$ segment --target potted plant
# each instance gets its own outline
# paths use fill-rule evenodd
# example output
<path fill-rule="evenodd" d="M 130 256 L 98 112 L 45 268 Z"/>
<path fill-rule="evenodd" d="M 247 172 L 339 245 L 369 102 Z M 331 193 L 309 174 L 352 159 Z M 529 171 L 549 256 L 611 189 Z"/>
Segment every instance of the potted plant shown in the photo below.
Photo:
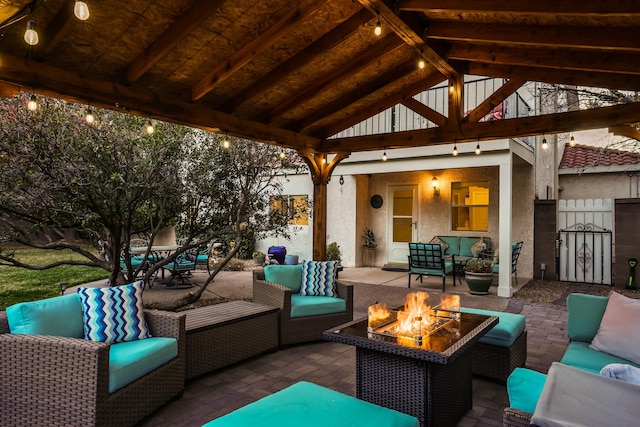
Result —
<path fill-rule="evenodd" d="M 327 259 L 327 260 L 331 261 L 336 260 L 334 261 L 338 261 L 338 265 L 342 264 L 341 263 L 341 250 L 337 242 L 331 242 L 327 247 L 326 251 Z"/>
<path fill-rule="evenodd" d="M 254 251 L 252 255 L 253 257 L 254 265 L 255 265 L 259 266 L 264 264 L 265 260 L 265 255 L 263 252 L 259 251 Z"/>
<path fill-rule="evenodd" d="M 364 232 L 363 239 L 363 246 L 370 248 L 374 248 L 377 247 L 377 242 L 376 244 L 374 232 L 370 229 L 366 227 Z"/>
<path fill-rule="evenodd" d="M 493 281 L 493 263 L 490 259 L 472 258 L 466 262 L 463 269 L 465 274 L 465 278 L 471 294 L 480 295 L 484 295 L 488 294 L 489 289 Z"/>

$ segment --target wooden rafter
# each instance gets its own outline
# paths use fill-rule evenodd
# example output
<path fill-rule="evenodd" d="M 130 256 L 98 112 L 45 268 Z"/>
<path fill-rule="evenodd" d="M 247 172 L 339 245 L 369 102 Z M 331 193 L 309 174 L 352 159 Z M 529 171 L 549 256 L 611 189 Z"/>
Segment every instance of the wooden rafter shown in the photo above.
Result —
<path fill-rule="evenodd" d="M 325 1 L 308 0 L 297 7 L 293 9 L 271 26 L 261 35 L 250 42 L 239 50 L 219 66 L 208 73 L 199 81 L 193 85 L 192 92 L 192 100 L 195 101 L 200 99 L 228 78 L 258 55 L 266 50 L 288 33 L 304 23 L 305 19 L 309 17 L 324 5 Z"/>
<path fill-rule="evenodd" d="M 640 142 L 640 131 L 636 125 L 625 125 L 621 126 L 617 126 L 609 127 L 608 130 L 615 135 L 622 136 L 634 139 Z"/>
<path fill-rule="evenodd" d="M 640 38 L 640 27 L 618 27 L 608 26 L 605 31 L 597 31 L 592 27 L 586 26 L 582 27 L 555 25 L 516 25 L 452 22 L 437 21 L 431 23 L 427 32 L 428 38 L 463 41 L 473 43 L 483 43 L 487 44 L 504 43 L 511 45 L 520 45 L 537 47 L 548 46 L 558 47 L 628 51 L 640 51 L 640 46 L 637 42 Z"/>
<path fill-rule="evenodd" d="M 553 49 L 532 47 L 525 50 L 513 47 L 473 44 L 465 44 L 453 42 L 449 51 L 449 59 L 489 63 L 550 68 L 565 70 L 608 72 L 630 74 L 640 74 L 640 52 L 602 52 L 584 51 L 580 52 L 563 48 Z"/>
<path fill-rule="evenodd" d="M 408 45 L 414 48 L 427 61 L 432 64 L 434 68 L 448 78 L 452 77 L 457 73 L 445 59 L 429 45 L 423 36 L 425 28 L 415 28 L 417 25 L 412 26 L 395 13 L 394 9 L 381 0 L 358 0 L 362 5 L 368 9 L 375 15 L 381 16 L 395 34 L 403 40 Z"/>
<path fill-rule="evenodd" d="M 398 148 L 428 146 L 458 142 L 507 138 L 558 133 L 600 128 L 605 127 L 612 123 L 622 124 L 635 123 L 640 113 L 640 102 L 586 110 L 574 111 L 537 116 L 472 123 L 461 123 L 459 127 L 450 126 L 410 131 L 397 132 L 393 134 L 384 134 L 333 139 L 331 148 L 337 151 L 348 149 L 354 151 L 378 150 L 391 147 Z"/>
<path fill-rule="evenodd" d="M 258 120 L 268 122 L 301 104 L 311 99 L 324 89 L 335 85 L 347 78 L 366 68 L 383 57 L 404 46 L 404 42 L 391 33 L 378 43 L 372 48 L 360 55 L 355 61 L 345 64 L 340 68 L 328 74 L 323 78 L 318 80 L 294 97 L 288 99 L 284 102 L 278 105 L 269 111 L 268 117 L 264 117 Z"/>
<path fill-rule="evenodd" d="M 198 0 L 170 26 L 145 49 L 129 66 L 125 74 L 125 81 L 129 83 L 133 83 L 143 75 L 155 64 L 160 60 L 173 48 L 196 28 L 214 12 L 224 4 L 224 0 Z"/>
<path fill-rule="evenodd" d="M 398 10 L 428 12 L 446 10 L 473 12 L 497 12 L 511 13 L 515 12 L 555 16 L 562 14 L 577 16 L 600 14 L 619 14 L 640 13 L 640 4 L 632 2 L 620 1 L 613 2 L 574 0 L 566 0 L 554 2 L 538 2 L 527 0 L 476 0 L 472 1 L 464 0 L 399 0 L 398 5 Z"/>
<path fill-rule="evenodd" d="M 484 117 L 498 105 L 526 82 L 525 80 L 512 79 L 505 83 L 466 116 L 464 120 L 468 122 L 477 122 Z"/>
<path fill-rule="evenodd" d="M 438 126 L 445 126 L 447 121 L 447 117 L 429 107 L 412 97 L 406 98 L 399 102 L 416 113 L 429 120 Z"/>
<path fill-rule="evenodd" d="M 68 32 L 71 26 L 76 19 L 73 14 L 74 2 L 73 0 L 66 0 L 46 28 L 44 34 L 42 45 L 40 47 L 40 52 L 45 56 L 46 56 L 52 53 Z"/>
<path fill-rule="evenodd" d="M 333 30 L 311 44 L 296 55 L 287 60 L 238 94 L 236 94 L 227 106 L 228 112 L 233 112 L 241 105 L 275 84 L 285 75 L 289 75 L 325 52 L 333 48 L 364 24 L 372 19 L 371 15 L 366 9 L 362 9 Z"/>

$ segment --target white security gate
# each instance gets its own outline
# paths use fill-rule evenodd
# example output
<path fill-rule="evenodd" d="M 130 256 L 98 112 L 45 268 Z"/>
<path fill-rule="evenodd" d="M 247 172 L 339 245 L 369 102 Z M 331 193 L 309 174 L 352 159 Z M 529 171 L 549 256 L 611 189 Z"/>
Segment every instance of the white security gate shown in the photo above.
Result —
<path fill-rule="evenodd" d="M 558 208 L 559 240 L 559 278 L 564 281 L 612 285 L 612 239 L 613 217 L 613 199 L 599 199 L 571 200 L 560 200 Z"/>

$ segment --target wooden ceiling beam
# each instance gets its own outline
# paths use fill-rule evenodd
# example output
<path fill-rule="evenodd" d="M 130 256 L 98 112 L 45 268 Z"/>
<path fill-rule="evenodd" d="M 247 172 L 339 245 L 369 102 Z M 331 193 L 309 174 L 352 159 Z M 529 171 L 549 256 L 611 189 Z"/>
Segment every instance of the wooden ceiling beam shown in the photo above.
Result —
<path fill-rule="evenodd" d="M 476 0 L 472 1 L 464 0 L 399 0 L 398 9 L 402 11 L 438 12 L 445 11 L 482 12 L 521 13 L 556 16 L 561 15 L 581 16 L 596 15 L 626 15 L 640 13 L 640 4 L 634 2 L 622 1 L 578 0 L 566 0 L 554 2 L 536 2 L 528 0 Z"/>
<path fill-rule="evenodd" d="M 53 52 L 58 45 L 69 31 L 73 23 L 76 19 L 73 12 L 75 0 L 66 0 L 47 26 L 44 32 L 42 44 L 39 48 L 43 56 L 46 56 Z"/>
<path fill-rule="evenodd" d="M 434 73 L 420 80 L 416 83 L 410 85 L 401 90 L 397 91 L 394 96 L 387 97 L 378 103 L 372 104 L 367 107 L 332 125 L 324 129 L 323 136 L 327 138 L 336 134 L 369 118 L 399 103 L 404 99 L 412 97 L 416 94 L 432 87 L 446 80 L 444 76 L 439 73 Z M 327 140 L 327 144 L 331 145 L 331 140 Z M 324 151 L 333 151 L 329 149 L 324 149 Z"/>
<path fill-rule="evenodd" d="M 453 42 L 449 51 L 449 58 L 465 61 L 483 62 L 495 64 L 542 67 L 566 70 L 572 70 L 635 74 L 640 74 L 640 53 L 620 52 L 598 52 L 578 50 L 541 48 L 531 47 L 527 49 L 511 47 L 472 44 Z"/>
<path fill-rule="evenodd" d="M 412 97 L 406 98 L 400 101 L 401 104 L 423 117 L 432 122 L 438 126 L 445 126 L 447 121 L 447 117 L 429 107 Z"/>
<path fill-rule="evenodd" d="M 485 24 L 480 23 L 441 21 L 434 21 L 429 26 L 426 36 L 430 39 L 439 39 L 451 41 L 463 41 L 469 43 L 524 45 L 538 47 L 550 46 L 557 47 L 615 50 L 640 51 L 640 46 L 637 42 L 640 38 L 640 27 L 615 27 L 611 26 L 601 27 L 595 26 L 527 25 Z"/>
<path fill-rule="evenodd" d="M 352 91 L 346 93 L 334 101 L 326 104 L 322 107 L 296 122 L 290 129 L 303 130 L 308 128 L 321 120 L 338 112 L 354 103 L 374 94 L 377 91 L 391 84 L 416 71 L 415 61 L 411 60 L 379 76 L 375 79 L 371 81 L 355 87 Z"/>
<path fill-rule="evenodd" d="M 275 23 L 269 27 L 269 29 L 236 52 L 219 66 L 208 73 L 199 81 L 193 85 L 192 92 L 192 100 L 197 101 L 203 97 L 257 56 L 269 48 L 288 33 L 304 23 L 306 19 L 326 4 L 326 0 L 321 1 L 315 0 L 308 0 L 293 9 Z"/>
<path fill-rule="evenodd" d="M 514 78 L 553 84 L 584 86 L 599 88 L 636 91 L 640 90 L 640 76 L 627 75 L 611 73 L 584 72 L 575 70 L 570 73 L 564 70 L 550 69 L 530 66 L 526 67 L 502 65 L 495 65 L 491 64 L 470 62 L 468 73 L 472 75 L 487 76 L 487 77 Z"/>
<path fill-rule="evenodd" d="M 362 9 L 331 31 L 312 43 L 300 52 L 263 76 L 234 97 L 227 104 L 226 108 L 228 112 L 233 112 L 241 105 L 259 94 L 275 84 L 283 78 L 283 76 L 287 76 L 309 63 L 319 56 L 333 48 L 367 22 L 373 19 L 369 11 L 365 9 Z"/>
<path fill-rule="evenodd" d="M 150 69 L 155 64 L 159 61 L 172 49 L 212 14 L 224 4 L 224 0 L 198 0 L 184 13 L 179 17 L 158 37 L 133 61 L 129 65 L 125 73 L 125 81 L 130 84 L 136 81 Z"/>
<path fill-rule="evenodd" d="M 418 29 L 418 24 L 411 25 L 396 13 L 396 11 L 383 0 L 356 0 L 369 10 L 373 15 L 381 17 L 392 30 L 397 35 L 408 45 L 412 47 L 428 62 L 437 70 L 447 78 L 451 78 L 457 74 L 456 70 L 448 63 L 444 57 L 428 44 L 424 36 L 425 27 L 424 24 L 420 24 Z"/>
<path fill-rule="evenodd" d="M 402 148 L 428 146 L 481 140 L 499 139 L 568 132 L 606 127 L 612 124 L 617 124 L 621 125 L 636 122 L 640 112 L 640 102 L 586 110 L 574 111 L 537 116 L 472 123 L 462 123 L 458 126 L 452 126 L 374 135 L 332 139 L 327 141 L 335 151 L 349 150 L 353 152 L 378 150 L 386 148 Z"/>
<path fill-rule="evenodd" d="M 623 125 L 619 126 L 613 126 L 608 128 L 609 132 L 615 135 L 627 137 L 633 139 L 640 141 L 640 130 L 634 125 Z"/>
<path fill-rule="evenodd" d="M 199 105 L 174 99 L 164 99 L 146 91 L 134 89 L 128 86 L 101 80 L 63 70 L 44 63 L 39 63 L 26 59 L 0 53 L 0 82 L 6 82 L 45 95 L 80 103 L 90 103 L 94 106 L 179 124 L 216 132 L 222 132 L 269 143 L 281 145 L 296 149 L 317 149 L 321 141 L 320 139 L 244 119 L 217 111 L 203 108 Z"/>
<path fill-rule="evenodd" d="M 511 79 L 505 83 L 468 114 L 463 120 L 467 122 L 478 122 L 509 96 L 524 84 L 527 80 Z"/>
<path fill-rule="evenodd" d="M 323 90 L 329 87 L 334 86 L 347 78 L 351 77 L 358 72 L 368 67 L 373 63 L 378 61 L 385 56 L 404 46 L 404 42 L 393 34 L 389 34 L 365 51 L 354 60 L 347 63 L 341 67 L 327 74 L 322 78 L 316 81 L 294 97 L 289 98 L 284 102 L 271 109 L 266 116 L 257 121 L 270 122 L 277 117 L 318 95 Z"/>

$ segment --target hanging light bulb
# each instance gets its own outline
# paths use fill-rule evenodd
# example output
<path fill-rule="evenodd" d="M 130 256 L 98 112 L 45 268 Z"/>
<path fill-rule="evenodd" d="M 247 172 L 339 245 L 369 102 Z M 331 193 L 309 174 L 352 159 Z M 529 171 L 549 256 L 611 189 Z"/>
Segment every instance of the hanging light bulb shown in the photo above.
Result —
<path fill-rule="evenodd" d="M 374 30 L 374 34 L 377 36 L 380 36 L 382 33 L 382 29 L 380 19 L 378 14 L 378 19 Z"/>
<path fill-rule="evenodd" d="M 418 61 L 418 65 L 419 69 L 424 69 L 426 65 L 425 61 L 423 60 L 425 59 L 420 58 L 419 63 Z"/>
<path fill-rule="evenodd" d="M 285 152 L 283 151 L 282 150 L 279 154 L 279 157 L 282 159 L 284 159 L 286 156 Z"/>
<path fill-rule="evenodd" d="M 146 133 L 150 135 L 154 133 L 155 129 L 154 125 L 149 120 L 145 126 Z"/>
<path fill-rule="evenodd" d="M 228 149 L 230 146 L 230 142 L 226 135 L 225 136 L 222 144 L 224 149 Z"/>
<path fill-rule="evenodd" d="M 476 156 L 481 154 L 481 151 L 479 141 L 478 141 L 475 151 Z"/>
<path fill-rule="evenodd" d="M 83 1 L 77 0 L 75 1 L 74 10 L 74 14 L 79 20 L 83 20 L 83 21 L 88 19 L 90 15 L 89 10 L 87 4 Z"/>
<path fill-rule="evenodd" d="M 36 111 L 38 107 L 38 105 L 37 100 L 35 95 L 32 95 L 29 101 L 28 102 L 27 107 L 29 111 Z"/>
<path fill-rule="evenodd" d="M 575 140 L 574 136 L 572 135 L 571 134 L 570 141 L 570 146 L 573 147 L 574 147 L 576 143 Z"/>
<path fill-rule="evenodd" d="M 454 140 L 454 142 L 453 155 L 453 156 L 457 156 L 458 155 L 457 144 Z"/>
<path fill-rule="evenodd" d="M 92 109 L 90 108 L 88 108 L 86 112 L 85 119 L 87 123 L 92 124 L 94 123 L 95 119 L 94 114 L 93 116 Z"/>
<path fill-rule="evenodd" d="M 387 158 L 386 149 L 383 153 L 382 160 L 383 161 L 387 161 Z"/>
<path fill-rule="evenodd" d="M 27 44 L 31 46 L 36 46 L 39 42 L 39 38 L 38 34 L 36 30 L 36 26 L 35 21 L 31 20 L 30 19 L 27 23 L 27 27 L 24 35 L 24 39 Z"/>
<path fill-rule="evenodd" d="M 546 150 L 548 148 L 548 144 L 546 139 L 547 138 L 543 136 L 542 145 L 541 144 L 542 148 L 542 149 Z"/>

